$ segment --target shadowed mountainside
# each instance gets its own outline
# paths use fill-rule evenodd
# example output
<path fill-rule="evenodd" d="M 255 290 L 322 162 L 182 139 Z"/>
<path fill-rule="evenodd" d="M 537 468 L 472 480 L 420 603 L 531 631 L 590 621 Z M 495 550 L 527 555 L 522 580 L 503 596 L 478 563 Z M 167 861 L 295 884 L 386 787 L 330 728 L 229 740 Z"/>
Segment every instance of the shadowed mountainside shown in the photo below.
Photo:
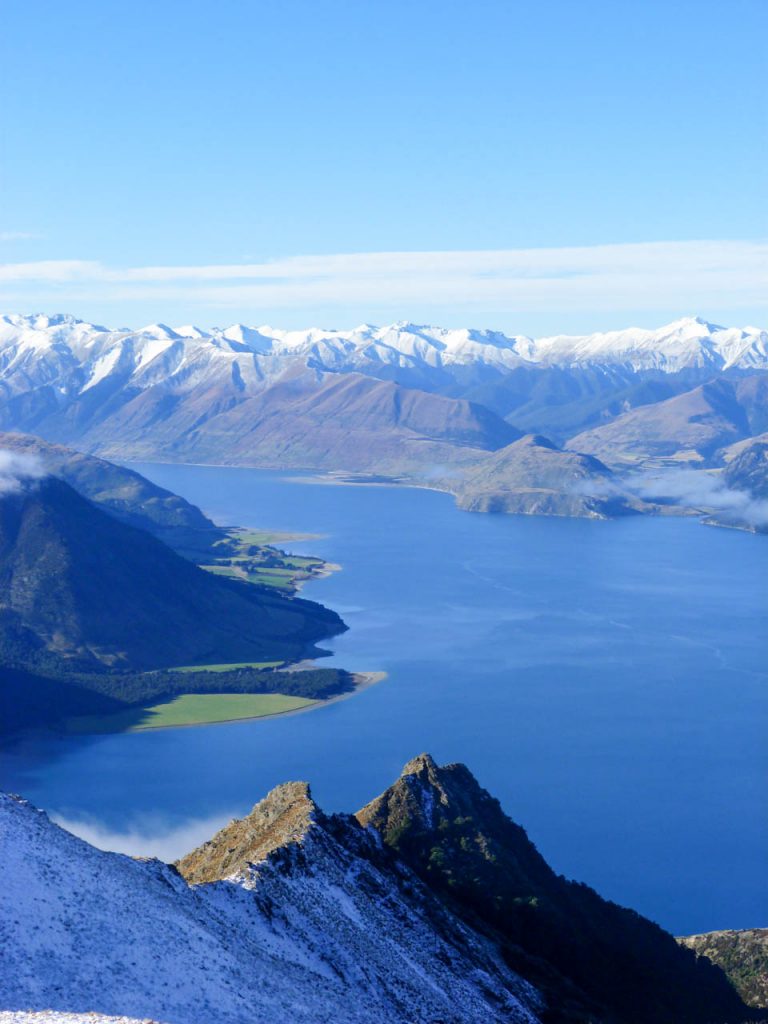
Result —
<path fill-rule="evenodd" d="M 393 786 L 356 815 L 362 825 L 373 827 L 392 850 L 473 926 L 484 928 L 499 938 L 509 964 L 551 995 L 549 1001 L 566 1008 L 574 1020 L 620 1021 L 629 1024 L 673 1024 L 745 1020 L 739 999 L 720 971 L 690 955 L 682 955 L 671 935 L 636 913 L 604 900 L 590 888 L 555 875 L 522 830 L 506 816 L 498 802 L 480 787 L 465 765 L 438 767 L 428 754 L 411 761 Z"/>
<path fill-rule="evenodd" d="M 63 480 L 82 495 L 124 522 L 152 533 L 164 539 L 178 535 L 180 531 L 216 530 L 214 523 L 196 507 L 183 498 L 151 482 L 137 472 L 91 455 L 29 435 L 0 431 L 0 449 L 39 458 L 47 471 Z"/>
<path fill-rule="evenodd" d="M 760 499 L 768 499 L 768 435 L 761 438 L 757 438 L 743 447 L 728 463 L 723 472 L 723 478 L 730 487 L 748 492 L 754 497 Z"/>
<path fill-rule="evenodd" d="M 304 655 L 315 641 L 341 631 L 344 625 L 335 613 L 308 601 L 284 598 L 275 592 L 224 579 L 201 570 L 146 532 L 124 524 L 86 500 L 63 481 L 52 477 L 28 485 L 0 500 L 0 575 L 4 631 L 27 637 L 30 647 L 40 645 L 81 667 L 111 665 L 129 668 L 153 668 L 206 661 L 236 662 L 292 659 Z"/>

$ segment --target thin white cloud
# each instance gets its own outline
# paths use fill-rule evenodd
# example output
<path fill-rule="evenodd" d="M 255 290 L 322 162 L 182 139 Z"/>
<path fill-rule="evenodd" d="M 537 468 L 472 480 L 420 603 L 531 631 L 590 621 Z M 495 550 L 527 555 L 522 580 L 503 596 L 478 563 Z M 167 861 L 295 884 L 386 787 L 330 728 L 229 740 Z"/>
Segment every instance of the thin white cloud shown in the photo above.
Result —
<path fill-rule="evenodd" d="M 6 230 L 0 230 L 0 242 L 10 242 L 40 239 L 42 236 L 37 232 Z"/>
<path fill-rule="evenodd" d="M 21 453 L 10 450 L 0 449 L 0 497 L 21 491 L 27 482 L 41 479 L 47 475 L 48 471 L 40 457 L 34 454 Z"/>
<path fill-rule="evenodd" d="M 661 242 L 547 249 L 433 252 L 393 252 L 299 256 L 258 263 L 191 266 L 149 266 L 116 268 L 94 261 L 72 260 L 0 264 L 1 300 L 7 304 L 33 292 L 40 302 L 132 301 L 186 301 L 213 306 L 247 305 L 254 309 L 284 307 L 314 309 L 332 305 L 361 304 L 407 308 L 415 304 L 492 308 L 499 311 L 656 309 L 667 304 L 689 309 L 717 306 L 768 307 L 768 242 L 736 241 Z"/>

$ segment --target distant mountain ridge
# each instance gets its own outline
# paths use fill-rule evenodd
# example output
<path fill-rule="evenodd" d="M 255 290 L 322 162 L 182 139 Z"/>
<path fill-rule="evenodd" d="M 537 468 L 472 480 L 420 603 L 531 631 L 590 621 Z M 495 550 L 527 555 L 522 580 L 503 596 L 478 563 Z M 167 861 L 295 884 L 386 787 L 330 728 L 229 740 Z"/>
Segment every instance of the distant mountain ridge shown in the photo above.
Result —
<path fill-rule="evenodd" d="M 372 475 L 451 489 L 466 508 L 529 514 L 610 515 L 638 502 L 612 500 L 622 488 L 614 482 L 607 488 L 594 458 L 617 471 L 685 465 L 708 470 L 722 467 L 726 448 L 768 430 L 768 331 L 756 328 L 721 327 L 697 318 L 683 318 L 656 330 L 637 329 L 534 339 L 488 331 L 429 327 L 403 322 L 383 327 L 364 325 L 348 331 L 313 329 L 299 331 L 240 325 L 210 330 L 154 324 L 138 330 L 104 328 L 67 316 L 0 316 L 0 430 L 22 431 L 120 461 L 153 460 Z M 541 436 L 545 444 L 524 454 L 513 447 L 525 435 Z"/>
<path fill-rule="evenodd" d="M 86 391 L 110 376 L 128 374 L 138 386 L 146 386 L 160 367 L 181 378 L 203 374 L 218 365 L 237 366 L 246 387 L 280 372 L 279 364 L 299 361 L 316 369 L 337 372 L 389 366 L 441 368 L 478 365 L 507 370 L 526 364 L 544 366 L 613 365 L 672 373 L 691 368 L 756 370 L 768 369 L 768 330 L 752 327 L 722 327 L 697 317 L 685 317 L 657 329 L 633 328 L 582 335 L 560 335 L 538 338 L 470 328 L 453 329 L 402 322 L 380 327 L 365 324 L 350 330 L 328 330 L 314 327 L 303 330 L 284 330 L 268 326 L 250 327 L 240 324 L 206 330 L 192 326 L 174 327 L 156 323 L 139 329 L 110 329 L 65 315 L 10 315 L 0 317 L 0 371 L 6 379 L 11 371 L 32 376 L 44 361 L 54 371 L 78 370 L 81 389 Z"/>
<path fill-rule="evenodd" d="M 569 448 L 596 456 L 610 465 L 632 465 L 638 457 L 676 458 L 681 462 L 702 462 L 719 450 L 751 434 L 748 415 L 739 400 L 738 389 L 730 381 L 719 379 L 663 401 L 629 410 L 607 424 L 582 433 L 570 439 Z"/>

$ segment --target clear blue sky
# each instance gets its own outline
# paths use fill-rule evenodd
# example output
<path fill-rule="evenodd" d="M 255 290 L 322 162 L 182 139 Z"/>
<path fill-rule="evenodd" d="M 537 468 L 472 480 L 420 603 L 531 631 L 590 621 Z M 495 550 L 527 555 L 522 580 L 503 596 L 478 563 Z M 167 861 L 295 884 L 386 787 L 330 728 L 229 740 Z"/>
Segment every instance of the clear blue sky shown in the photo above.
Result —
<path fill-rule="evenodd" d="M 667 241 L 766 239 L 766 94 L 764 52 L 768 31 L 767 0 L 611 0 L 505 2 L 282 0 L 155 0 L 118 4 L 80 0 L 3 0 L 0 40 L 0 262 L 94 261 L 115 272 L 129 267 L 234 265 L 316 254 L 537 249 Z M 287 295 L 198 287 L 81 280 L 75 286 L 54 276 L 0 285 L 1 307 L 66 309 L 77 314 L 133 323 L 148 319 L 336 324 L 400 317 L 528 330 L 584 329 L 690 313 L 768 320 L 753 290 L 712 295 L 712 308 L 687 308 L 699 291 L 664 297 L 654 306 L 641 285 L 606 307 L 551 311 L 549 292 L 527 303 L 490 293 L 485 304 L 439 294 L 409 295 L 382 282 L 381 293 L 344 288 Z"/>

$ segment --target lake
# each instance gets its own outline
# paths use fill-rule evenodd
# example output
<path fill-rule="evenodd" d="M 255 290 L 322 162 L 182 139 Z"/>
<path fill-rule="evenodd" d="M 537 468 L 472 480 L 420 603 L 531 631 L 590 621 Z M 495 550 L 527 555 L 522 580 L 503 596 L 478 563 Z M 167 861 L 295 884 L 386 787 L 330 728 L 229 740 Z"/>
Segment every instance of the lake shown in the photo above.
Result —
<path fill-rule="evenodd" d="M 409 758 L 426 749 L 442 762 L 464 761 L 530 836 L 556 870 L 593 886 L 604 896 L 637 909 L 676 933 L 768 925 L 768 701 L 768 538 L 703 526 L 693 520 L 632 517 L 610 522 L 482 515 L 458 511 L 449 496 L 425 490 L 294 482 L 291 474 L 206 467 L 140 465 L 143 474 L 200 505 L 219 522 L 322 535 L 286 547 L 339 563 L 343 570 L 306 586 L 304 595 L 337 609 L 351 629 L 327 644 L 332 663 L 353 670 L 386 670 L 388 679 L 353 698 L 300 716 L 125 735 L 33 739 L 3 753 L 2 787 L 21 793 L 79 833 L 109 848 L 174 857 L 194 846 L 233 815 L 241 816 L 277 782 L 307 778 L 325 810 L 355 810 L 389 785 Z"/>

